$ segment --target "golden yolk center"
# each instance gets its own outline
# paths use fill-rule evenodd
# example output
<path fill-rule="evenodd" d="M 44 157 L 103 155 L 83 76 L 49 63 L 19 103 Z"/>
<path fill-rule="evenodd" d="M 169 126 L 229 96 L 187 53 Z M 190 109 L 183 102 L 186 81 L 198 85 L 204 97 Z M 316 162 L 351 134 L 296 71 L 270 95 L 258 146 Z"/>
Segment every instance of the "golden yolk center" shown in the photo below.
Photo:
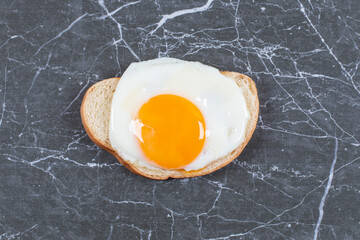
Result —
<path fill-rule="evenodd" d="M 138 140 L 142 150 L 148 159 L 164 169 L 175 169 L 184 167 L 193 161 L 200 153 L 204 145 L 205 139 L 205 123 L 203 115 L 200 111 L 191 101 L 179 96 L 168 94 L 164 94 L 153 97 L 141 107 L 135 121 L 141 123 L 141 130 L 139 133 Z"/>

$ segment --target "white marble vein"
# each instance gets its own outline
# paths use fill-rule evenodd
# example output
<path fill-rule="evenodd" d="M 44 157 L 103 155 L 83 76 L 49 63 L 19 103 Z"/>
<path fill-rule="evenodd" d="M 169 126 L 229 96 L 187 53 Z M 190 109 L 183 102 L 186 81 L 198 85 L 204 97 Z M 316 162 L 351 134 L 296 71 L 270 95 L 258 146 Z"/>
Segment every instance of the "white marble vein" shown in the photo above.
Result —
<path fill-rule="evenodd" d="M 44 47 L 57 39 L 62 37 L 62 35 L 69 31 L 72 27 L 82 19 L 88 15 L 89 14 L 85 13 L 77 18 L 72 22 L 69 25 L 69 26 L 60 32 L 54 37 L 42 44 L 37 50 L 34 54 L 34 58 Z"/>
<path fill-rule="evenodd" d="M 339 61 L 338 57 L 334 54 L 332 50 L 326 42 L 324 38 L 322 36 L 318 31 L 308 16 L 304 7 L 302 3 L 298 0 L 298 4 L 299 3 L 301 8 L 300 9 L 309 23 L 321 40 L 322 41 L 326 48 L 336 61 L 339 65 L 344 73 L 346 78 L 348 78 L 351 82 L 353 86 L 360 95 L 360 90 L 358 84 L 356 83 L 351 75 L 346 69 L 343 64 Z"/>
<path fill-rule="evenodd" d="M 211 5 L 214 0 L 208 0 L 203 6 L 199 7 L 195 7 L 195 8 L 179 10 L 174 12 L 173 13 L 164 15 L 161 19 L 156 25 L 156 28 L 149 33 L 152 34 L 153 34 L 169 20 L 183 15 L 189 14 L 206 11 L 207 10 L 211 7 Z"/>
<path fill-rule="evenodd" d="M 321 201 L 319 207 L 319 214 L 317 222 L 315 227 L 313 240 L 317 240 L 318 238 L 319 230 L 323 217 L 324 213 L 324 209 L 326 198 L 329 192 L 330 188 L 332 184 L 334 173 L 334 168 L 337 161 L 338 144 L 338 140 L 336 139 L 335 138 L 334 157 L 334 158 L 331 165 L 329 175 L 325 189 L 324 193 L 321 199 Z"/>

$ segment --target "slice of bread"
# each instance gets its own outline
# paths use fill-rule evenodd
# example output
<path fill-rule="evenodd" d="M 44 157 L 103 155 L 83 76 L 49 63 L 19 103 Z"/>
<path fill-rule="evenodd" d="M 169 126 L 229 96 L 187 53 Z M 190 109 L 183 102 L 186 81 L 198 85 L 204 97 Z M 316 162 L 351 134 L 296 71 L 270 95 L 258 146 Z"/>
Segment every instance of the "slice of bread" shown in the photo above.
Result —
<path fill-rule="evenodd" d="M 194 177 L 209 174 L 225 166 L 237 158 L 249 141 L 256 127 L 259 110 L 259 103 L 256 86 L 252 79 L 245 75 L 236 72 L 222 71 L 221 73 L 225 76 L 234 79 L 239 87 L 243 87 L 243 92 L 250 115 L 247 125 L 243 142 L 229 154 L 212 162 L 202 169 L 191 171 L 180 170 L 154 169 L 146 167 L 141 164 L 130 162 L 118 155 L 116 151 L 112 149 L 109 137 L 109 123 L 112 98 L 120 78 L 112 78 L 101 81 L 95 84 L 88 89 L 83 99 L 81 107 L 81 117 L 84 127 L 90 138 L 100 147 L 106 150 L 112 154 L 126 167 L 131 171 L 142 176 L 153 179 L 162 180 L 170 178 L 183 178 Z"/>

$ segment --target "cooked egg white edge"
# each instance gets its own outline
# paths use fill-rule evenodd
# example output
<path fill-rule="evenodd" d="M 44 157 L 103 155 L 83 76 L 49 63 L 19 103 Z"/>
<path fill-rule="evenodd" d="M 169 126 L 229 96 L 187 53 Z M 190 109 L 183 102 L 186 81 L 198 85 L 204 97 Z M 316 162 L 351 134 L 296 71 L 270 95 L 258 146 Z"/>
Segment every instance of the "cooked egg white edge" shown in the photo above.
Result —
<path fill-rule="evenodd" d="M 243 93 L 243 89 L 239 87 L 233 79 L 223 76 L 218 69 L 196 62 L 191 62 L 170 58 L 160 58 L 154 60 L 132 63 L 124 73 L 116 88 L 113 98 L 111 107 L 109 137 L 112 146 L 117 153 L 126 160 L 153 169 L 160 169 L 148 161 L 141 149 L 134 134 L 138 131 L 132 122 L 141 106 L 152 97 L 161 94 L 172 94 L 181 96 L 193 102 L 201 111 L 204 117 L 206 126 L 206 138 L 204 146 L 198 157 L 191 163 L 183 168 L 188 171 L 201 169 L 212 162 L 230 153 L 244 140 L 245 129 L 250 116 Z"/>

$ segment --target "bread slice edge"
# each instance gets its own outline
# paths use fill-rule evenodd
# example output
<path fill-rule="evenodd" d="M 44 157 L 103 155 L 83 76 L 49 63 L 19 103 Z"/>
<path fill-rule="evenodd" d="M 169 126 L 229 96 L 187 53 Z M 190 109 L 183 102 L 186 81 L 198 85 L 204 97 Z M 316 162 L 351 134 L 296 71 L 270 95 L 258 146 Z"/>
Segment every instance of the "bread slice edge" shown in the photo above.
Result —
<path fill-rule="evenodd" d="M 203 168 L 198 170 L 188 171 L 181 169 L 172 170 L 160 169 L 151 169 L 141 164 L 127 161 L 114 150 L 111 146 L 108 133 L 109 129 L 109 122 L 112 97 L 120 78 L 112 78 L 100 81 L 89 88 L 85 94 L 81 106 L 80 111 L 82 123 L 88 135 L 93 142 L 100 147 L 114 155 L 118 160 L 122 164 L 132 172 L 145 177 L 158 180 L 164 180 L 170 178 L 184 178 L 195 177 L 209 174 L 217 170 L 226 166 L 239 156 L 251 138 L 256 127 L 259 113 L 259 101 L 256 86 L 253 80 L 249 77 L 241 73 L 226 71 L 220 71 L 224 76 L 232 78 L 236 82 L 238 86 L 243 88 L 243 92 L 250 115 L 246 128 L 243 142 L 229 154 L 212 162 Z"/>

